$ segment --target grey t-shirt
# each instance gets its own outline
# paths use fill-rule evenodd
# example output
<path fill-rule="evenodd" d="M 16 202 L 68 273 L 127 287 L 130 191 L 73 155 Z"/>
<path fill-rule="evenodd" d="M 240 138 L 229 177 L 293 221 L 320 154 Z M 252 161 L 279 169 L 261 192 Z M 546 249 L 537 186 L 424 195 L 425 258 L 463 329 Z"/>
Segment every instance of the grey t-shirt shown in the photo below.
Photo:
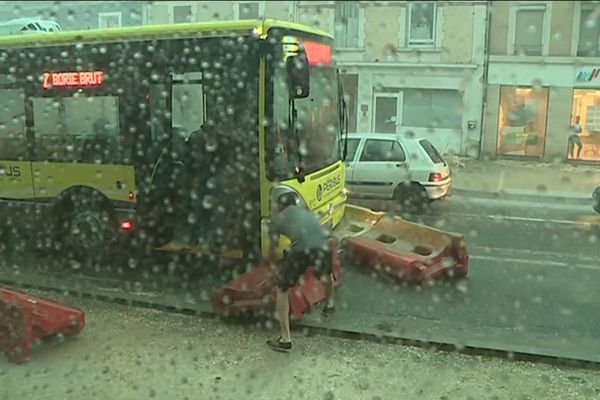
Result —
<path fill-rule="evenodd" d="M 328 239 L 316 215 L 312 212 L 304 208 L 291 205 L 275 215 L 272 220 L 270 226 L 270 233 L 273 239 L 276 239 L 277 235 L 283 235 L 289 238 L 291 242 L 291 250 L 296 251 L 310 250 L 325 247 L 328 243 Z"/>

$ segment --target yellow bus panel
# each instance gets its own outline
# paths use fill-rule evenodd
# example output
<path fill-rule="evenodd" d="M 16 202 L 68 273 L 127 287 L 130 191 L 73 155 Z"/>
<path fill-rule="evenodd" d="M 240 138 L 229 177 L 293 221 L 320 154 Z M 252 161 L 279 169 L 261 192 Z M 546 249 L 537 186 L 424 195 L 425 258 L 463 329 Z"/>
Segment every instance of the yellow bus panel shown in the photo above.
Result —
<path fill-rule="evenodd" d="M 30 161 L 0 161 L 0 197 L 6 199 L 30 199 L 34 197 L 34 193 L 32 183 L 32 175 Z"/>
<path fill-rule="evenodd" d="M 68 188 L 75 186 L 85 186 L 93 188 L 101 192 L 110 200 L 129 202 L 134 203 L 135 199 L 130 198 L 130 193 L 135 193 L 135 179 L 133 166 L 129 165 L 96 164 L 63 163 L 41 162 L 32 162 L 34 193 L 35 198 L 55 198 Z"/>

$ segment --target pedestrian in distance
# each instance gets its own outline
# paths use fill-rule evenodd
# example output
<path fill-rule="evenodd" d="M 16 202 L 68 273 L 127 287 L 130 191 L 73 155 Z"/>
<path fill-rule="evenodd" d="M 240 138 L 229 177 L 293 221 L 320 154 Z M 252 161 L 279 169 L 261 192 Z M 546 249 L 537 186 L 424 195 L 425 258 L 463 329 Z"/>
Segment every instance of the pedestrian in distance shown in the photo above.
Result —
<path fill-rule="evenodd" d="M 279 338 L 267 340 L 267 345 L 273 349 L 283 351 L 292 350 L 289 315 L 290 311 L 289 298 L 289 290 L 297 284 L 309 266 L 312 268 L 314 275 L 324 283 L 326 294 L 325 307 L 321 310 L 324 316 L 329 316 L 335 311 L 334 293 L 333 259 L 328 237 L 316 215 L 310 210 L 298 204 L 296 195 L 291 194 L 285 194 L 280 196 L 272 212 L 271 223 L 269 229 L 270 239 L 270 247 L 268 255 L 268 262 L 279 267 L 276 300 L 276 315 L 279 321 L 280 333 Z M 290 239 L 291 243 L 290 247 L 284 254 L 283 260 L 277 260 L 277 250 L 280 234 Z"/>
<path fill-rule="evenodd" d="M 582 132 L 582 128 L 580 122 L 580 116 L 576 116 L 573 123 L 570 127 L 570 134 L 568 140 L 569 145 L 568 148 L 568 154 L 570 158 L 574 158 L 579 159 L 583 147 L 580 135 Z M 574 149 L 577 145 L 577 152 L 575 157 L 574 153 Z"/>

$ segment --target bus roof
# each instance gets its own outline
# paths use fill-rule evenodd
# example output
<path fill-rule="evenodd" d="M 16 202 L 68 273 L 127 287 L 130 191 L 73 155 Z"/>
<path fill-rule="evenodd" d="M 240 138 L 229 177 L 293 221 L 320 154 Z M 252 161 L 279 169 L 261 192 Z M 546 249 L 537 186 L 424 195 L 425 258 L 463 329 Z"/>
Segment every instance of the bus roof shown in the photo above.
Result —
<path fill-rule="evenodd" d="M 0 48 L 23 48 L 44 46 L 65 45 L 80 43 L 98 43 L 145 40 L 169 38 L 180 38 L 204 36 L 212 36 L 229 33 L 248 34 L 256 32 L 260 35 L 265 35 L 271 28 L 285 28 L 325 37 L 332 38 L 329 33 L 305 25 L 281 20 L 269 19 L 261 20 L 244 20 L 216 21 L 193 23 L 149 25 L 104 29 L 99 29 L 72 31 L 65 31 L 53 33 L 30 34 L 25 36 L 12 36 L 0 37 Z"/>

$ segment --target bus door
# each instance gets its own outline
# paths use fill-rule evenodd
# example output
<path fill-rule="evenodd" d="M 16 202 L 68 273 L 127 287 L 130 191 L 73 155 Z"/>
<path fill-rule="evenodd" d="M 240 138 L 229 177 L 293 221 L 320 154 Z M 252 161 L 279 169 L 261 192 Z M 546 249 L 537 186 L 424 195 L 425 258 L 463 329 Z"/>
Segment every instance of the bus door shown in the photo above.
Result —
<path fill-rule="evenodd" d="M 150 128 L 144 139 L 145 143 L 138 147 L 143 149 L 143 153 L 138 180 L 144 182 L 145 188 L 143 196 L 140 200 L 141 213 L 149 234 L 153 239 L 154 245 L 161 246 L 173 241 L 183 244 L 189 244 L 197 241 L 197 233 L 192 231 L 197 224 L 198 217 L 191 210 L 193 198 L 198 197 L 192 192 L 193 180 L 190 171 L 193 167 L 193 162 L 190 138 L 199 131 L 204 119 L 204 106 L 202 86 L 200 73 L 188 73 L 184 74 L 170 74 L 165 83 L 151 84 L 145 96 L 149 111 Z"/>
<path fill-rule="evenodd" d="M 175 241 L 188 244 L 200 244 L 212 235 L 210 220 L 210 210 L 203 206 L 206 195 L 209 165 L 205 152 L 206 142 L 203 129 L 206 119 L 206 97 L 202 80 L 202 71 L 193 71 L 180 74 L 171 74 L 170 87 L 169 107 L 171 118 L 172 142 L 171 149 L 173 168 L 173 175 L 177 177 L 178 185 L 175 196 L 176 222 Z"/>

